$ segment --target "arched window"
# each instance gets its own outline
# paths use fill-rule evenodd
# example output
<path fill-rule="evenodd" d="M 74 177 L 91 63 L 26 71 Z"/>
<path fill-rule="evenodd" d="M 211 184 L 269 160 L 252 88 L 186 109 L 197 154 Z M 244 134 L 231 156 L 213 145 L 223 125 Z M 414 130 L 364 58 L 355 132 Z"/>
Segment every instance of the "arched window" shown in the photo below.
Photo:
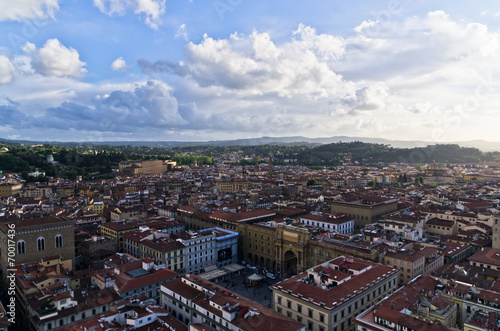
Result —
<path fill-rule="evenodd" d="M 45 239 L 43 237 L 39 237 L 37 241 L 37 250 L 40 251 L 45 250 Z"/>
<path fill-rule="evenodd" d="M 59 234 L 55 236 L 55 247 L 57 248 L 61 248 L 63 245 L 63 236 Z"/>
<path fill-rule="evenodd" d="M 17 243 L 17 254 L 25 254 L 26 252 L 26 248 L 25 241 L 23 240 L 19 240 Z"/>

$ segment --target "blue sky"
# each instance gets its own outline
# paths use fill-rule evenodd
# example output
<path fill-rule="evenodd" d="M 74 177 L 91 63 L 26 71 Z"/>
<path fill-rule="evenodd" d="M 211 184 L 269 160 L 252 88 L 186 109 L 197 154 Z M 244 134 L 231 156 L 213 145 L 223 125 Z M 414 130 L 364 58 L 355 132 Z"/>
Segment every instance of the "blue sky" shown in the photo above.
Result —
<path fill-rule="evenodd" d="M 385 1 L 344 1 L 176 0 L 17 0 L 15 7 L 10 0 L 0 0 L 0 138 L 72 141 L 145 140 L 204 140 L 297 135 L 320 137 L 339 135 L 439 142 L 479 139 L 500 141 L 499 119 L 500 111 L 500 28 L 498 22 L 500 7 L 495 1 L 470 2 L 389 0 Z"/>

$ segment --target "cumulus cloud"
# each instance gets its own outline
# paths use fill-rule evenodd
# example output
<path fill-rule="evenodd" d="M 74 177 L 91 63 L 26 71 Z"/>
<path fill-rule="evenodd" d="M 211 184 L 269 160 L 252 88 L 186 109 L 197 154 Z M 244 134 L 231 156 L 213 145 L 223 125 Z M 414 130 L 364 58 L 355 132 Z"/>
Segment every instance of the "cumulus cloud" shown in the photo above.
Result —
<path fill-rule="evenodd" d="M 129 69 L 130 67 L 125 61 L 122 57 L 118 57 L 111 65 L 111 69 L 114 71 L 125 71 Z"/>
<path fill-rule="evenodd" d="M 38 49 L 34 44 L 28 42 L 21 48 L 25 53 L 31 56 L 31 63 L 33 68 L 42 75 L 47 76 L 67 77 L 80 78 L 84 77 L 87 71 L 84 67 L 87 63 L 80 61 L 79 52 L 72 47 L 68 48 L 63 45 L 56 39 L 48 39 L 42 48 Z"/>
<path fill-rule="evenodd" d="M 165 132 L 195 132 L 201 136 L 213 134 L 219 137 L 228 133 L 241 136 L 243 132 L 254 136 L 274 134 L 281 135 L 292 132 L 303 135 L 324 136 L 335 134 L 396 137 L 404 130 L 409 138 L 423 139 L 438 122 L 444 128 L 450 117 L 465 112 L 466 105 L 456 96 L 481 96 L 473 118 L 487 118 L 486 111 L 500 108 L 500 100 L 496 95 L 499 86 L 488 83 L 500 77 L 500 34 L 480 24 L 464 24 L 439 11 L 423 16 L 385 22 L 367 21 L 358 25 L 352 35 L 347 37 L 317 32 L 314 28 L 301 25 L 284 42 L 277 42 L 268 33 L 256 31 L 247 35 L 236 33 L 220 40 L 205 35 L 201 41 L 186 43 L 182 61 L 139 59 L 138 64 L 145 73 L 152 75 L 167 75 L 174 89 L 158 80 L 130 87 L 111 87 L 99 92 L 100 98 L 89 98 L 90 92 L 82 93 L 87 87 L 62 88 L 63 84 L 57 83 L 57 93 L 29 92 L 27 97 L 35 98 L 41 95 L 58 102 L 34 118 L 47 127 L 78 130 L 103 130 L 157 136 Z M 117 14 L 130 8 L 118 2 L 106 2 L 109 14 Z M 16 61 L 10 59 L 15 68 L 13 84 L 3 85 L 3 90 L 24 81 Z M 498 134 L 493 121 L 484 120 L 481 129 L 493 136 Z M 21 105 L 7 105 L 27 115 L 28 121 L 31 115 Z M 26 46 L 27 54 L 39 51 L 30 44 Z M 122 68 L 125 62 L 117 61 L 115 68 Z M 34 76 L 52 81 L 57 77 Z M 453 127 L 449 132 L 467 132 Z M 418 124 L 408 128 L 407 121 Z M 463 127 L 471 121 L 462 120 Z M 71 79 L 57 76 L 60 81 Z"/>
<path fill-rule="evenodd" d="M 28 19 L 41 19 L 50 18 L 54 19 L 54 14 L 59 8 L 59 0 L 16 0 L 14 3 L 10 0 L 0 0 L 0 21 L 20 21 Z"/>
<path fill-rule="evenodd" d="M 100 94 L 84 102 L 76 102 L 72 101 L 64 102 L 56 107 L 50 107 L 36 117 L 19 110 L 20 105 L 10 102 L 0 107 L 10 110 L 7 114 L 2 114 L 3 125 L 19 125 L 21 119 L 27 127 L 35 125 L 46 128 L 63 129 L 114 131 L 127 131 L 131 132 L 145 130 L 153 128 L 163 128 L 182 126 L 185 122 L 178 113 L 178 104 L 176 98 L 171 95 L 171 89 L 166 83 L 152 80 L 138 85 L 130 90 L 113 90 L 108 93 Z"/>
<path fill-rule="evenodd" d="M 122 16 L 126 14 L 130 9 L 135 14 L 141 17 L 148 26 L 157 31 L 159 25 L 162 23 L 161 17 L 165 12 L 166 5 L 165 4 L 166 0 L 94 0 L 93 3 L 102 13 L 111 16 L 115 15 Z"/>
<path fill-rule="evenodd" d="M 11 62 L 6 56 L 2 55 L 0 55 L 0 84 L 7 84 L 11 82 L 13 78 L 13 76 L 15 69 L 14 65 Z"/>
<path fill-rule="evenodd" d="M 148 60 L 140 60 L 139 64 L 145 72 L 156 73 L 166 72 L 193 79 L 202 87 L 217 86 L 240 91 L 247 94 L 256 95 L 273 94 L 288 98 L 298 95 L 313 99 L 318 99 L 341 95 L 354 89 L 350 83 L 342 81 L 342 77 L 333 70 L 334 61 L 344 52 L 341 38 L 323 34 L 317 34 L 314 29 L 300 25 L 291 42 L 282 45 L 276 45 L 267 33 L 259 33 L 255 31 L 250 35 L 241 37 L 236 35 L 229 39 L 222 39 L 216 40 L 205 35 L 203 40 L 200 44 L 188 43 L 185 48 L 186 62 L 174 63 L 168 60 L 163 60 L 153 63 Z"/>
<path fill-rule="evenodd" d="M 389 95 L 387 87 L 384 83 L 380 82 L 372 86 L 366 86 L 358 89 L 354 95 L 345 97 L 345 102 L 351 106 L 352 111 L 362 111 L 381 110 L 385 108 L 386 104 L 385 100 Z"/>

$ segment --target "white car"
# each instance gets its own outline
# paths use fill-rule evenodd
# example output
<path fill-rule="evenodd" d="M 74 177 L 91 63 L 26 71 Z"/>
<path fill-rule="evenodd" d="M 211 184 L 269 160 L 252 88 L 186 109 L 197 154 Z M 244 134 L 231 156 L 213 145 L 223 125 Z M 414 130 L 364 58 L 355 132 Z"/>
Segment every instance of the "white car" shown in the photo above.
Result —
<path fill-rule="evenodd" d="M 271 279 L 274 280 L 276 279 L 276 276 L 273 274 L 268 272 L 267 274 L 266 272 L 266 277 Z"/>

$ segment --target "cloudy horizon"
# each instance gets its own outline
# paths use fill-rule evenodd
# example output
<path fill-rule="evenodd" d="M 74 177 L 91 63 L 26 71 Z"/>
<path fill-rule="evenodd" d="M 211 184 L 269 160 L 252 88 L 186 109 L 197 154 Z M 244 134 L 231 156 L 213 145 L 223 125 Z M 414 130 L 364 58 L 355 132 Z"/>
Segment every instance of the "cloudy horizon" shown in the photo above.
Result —
<path fill-rule="evenodd" d="M 115 140 L 198 141 L 291 136 L 322 137 L 345 136 L 440 142 L 473 140 L 500 141 L 500 131 L 496 128 L 500 112 L 500 27 L 498 21 L 500 6 L 491 0 L 477 4 L 405 0 L 371 1 L 349 4 L 339 1 L 283 2 L 228 0 L 201 1 L 131 0 L 96 0 L 84 3 L 74 0 L 19 0 L 14 8 L 5 0 L 0 0 L 0 25 L 5 33 L 0 34 L 0 138 L 54 141 L 111 141 Z"/>

